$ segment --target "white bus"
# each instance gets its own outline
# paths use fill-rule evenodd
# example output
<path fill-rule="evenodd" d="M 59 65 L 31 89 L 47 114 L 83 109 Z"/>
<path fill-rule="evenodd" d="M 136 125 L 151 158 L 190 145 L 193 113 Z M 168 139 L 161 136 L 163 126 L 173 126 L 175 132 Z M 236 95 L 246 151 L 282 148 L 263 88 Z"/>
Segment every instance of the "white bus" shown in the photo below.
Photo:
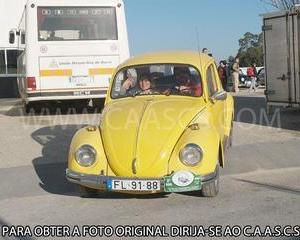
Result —
<path fill-rule="evenodd" d="M 33 103 L 46 101 L 77 100 L 84 100 L 105 98 L 108 88 L 111 75 L 116 67 L 123 61 L 129 58 L 129 51 L 127 31 L 123 0 L 29 0 L 25 7 L 22 18 L 16 32 L 16 40 L 19 46 L 19 50 L 24 50 L 18 59 L 18 86 L 26 111 L 29 111 Z M 14 40 L 14 31 L 10 31 L 10 41 Z"/>

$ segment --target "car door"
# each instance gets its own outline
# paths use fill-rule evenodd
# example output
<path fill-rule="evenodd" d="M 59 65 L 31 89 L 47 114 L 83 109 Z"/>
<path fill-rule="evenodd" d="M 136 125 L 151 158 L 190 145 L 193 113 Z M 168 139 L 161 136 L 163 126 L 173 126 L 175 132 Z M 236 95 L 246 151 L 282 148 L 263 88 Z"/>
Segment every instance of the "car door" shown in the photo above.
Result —
<path fill-rule="evenodd" d="M 210 64 L 207 69 L 206 72 L 206 77 L 208 89 L 209 102 L 209 106 L 212 118 L 213 119 L 211 119 L 220 136 L 220 140 L 223 141 L 224 136 L 225 124 L 225 101 L 219 100 L 214 100 L 214 96 L 218 93 L 225 90 L 222 89 L 220 80 L 217 74 L 217 70 L 215 64 Z"/>
<path fill-rule="evenodd" d="M 294 74 L 291 72 L 293 71 L 290 60 L 292 56 L 290 57 L 289 48 L 293 49 L 290 42 L 290 35 L 287 34 L 291 20 L 285 14 L 277 17 L 267 18 L 264 19 L 264 39 L 266 75 L 267 84 L 266 87 L 266 94 L 268 102 L 286 102 L 286 103 L 294 101 L 294 93 L 293 88 L 294 84 L 291 83 L 291 78 Z"/>

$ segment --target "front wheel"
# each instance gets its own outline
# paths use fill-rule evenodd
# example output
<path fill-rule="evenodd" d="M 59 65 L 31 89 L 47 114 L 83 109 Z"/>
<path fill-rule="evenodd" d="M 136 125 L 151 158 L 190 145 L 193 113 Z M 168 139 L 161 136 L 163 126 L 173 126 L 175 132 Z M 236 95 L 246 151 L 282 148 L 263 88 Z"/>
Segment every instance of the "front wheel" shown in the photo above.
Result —
<path fill-rule="evenodd" d="M 78 189 L 80 196 L 80 197 L 85 198 L 92 198 L 96 196 L 98 191 L 96 189 L 92 189 L 87 187 L 81 186 L 79 186 Z"/>
<path fill-rule="evenodd" d="M 218 165 L 216 170 L 217 174 L 214 180 L 207 183 L 204 183 L 201 190 L 201 195 L 204 197 L 214 197 L 218 195 L 219 191 L 219 165 Z"/>

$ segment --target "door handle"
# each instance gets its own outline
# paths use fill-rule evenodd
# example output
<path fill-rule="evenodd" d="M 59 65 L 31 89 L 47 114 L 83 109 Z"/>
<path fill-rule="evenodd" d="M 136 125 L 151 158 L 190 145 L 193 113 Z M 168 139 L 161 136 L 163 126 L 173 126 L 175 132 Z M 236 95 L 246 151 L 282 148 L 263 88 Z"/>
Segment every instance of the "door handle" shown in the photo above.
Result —
<path fill-rule="evenodd" d="M 287 78 L 285 74 L 281 75 L 283 76 L 276 78 L 279 80 L 285 81 Z"/>

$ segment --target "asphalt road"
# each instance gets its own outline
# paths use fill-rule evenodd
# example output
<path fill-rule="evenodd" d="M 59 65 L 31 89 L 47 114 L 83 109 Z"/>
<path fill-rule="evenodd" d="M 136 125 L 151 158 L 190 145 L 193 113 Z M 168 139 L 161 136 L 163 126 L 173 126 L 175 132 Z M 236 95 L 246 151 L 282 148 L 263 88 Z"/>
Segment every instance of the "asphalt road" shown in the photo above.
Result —
<path fill-rule="evenodd" d="M 178 194 L 151 196 L 131 196 L 116 194 L 112 194 L 92 199 L 81 199 L 78 195 L 74 186 L 66 181 L 64 174 L 69 144 L 74 133 L 84 125 L 97 123 L 99 119 L 99 114 L 66 114 L 43 116 L 23 116 L 18 101 L 0 100 L 0 225 L 28 225 L 32 226 L 41 225 L 114 225 L 201 225 L 205 226 L 216 225 L 249 225 L 256 226 L 295 225 L 300 223 L 300 110 L 285 110 L 275 113 L 267 118 L 265 112 L 265 100 L 261 93 L 250 95 L 245 92 L 235 97 L 236 101 L 236 120 L 234 124 L 234 139 L 233 146 L 229 154 L 226 167 L 221 172 L 221 191 L 217 197 L 211 199 L 198 197 L 185 194 Z"/>

